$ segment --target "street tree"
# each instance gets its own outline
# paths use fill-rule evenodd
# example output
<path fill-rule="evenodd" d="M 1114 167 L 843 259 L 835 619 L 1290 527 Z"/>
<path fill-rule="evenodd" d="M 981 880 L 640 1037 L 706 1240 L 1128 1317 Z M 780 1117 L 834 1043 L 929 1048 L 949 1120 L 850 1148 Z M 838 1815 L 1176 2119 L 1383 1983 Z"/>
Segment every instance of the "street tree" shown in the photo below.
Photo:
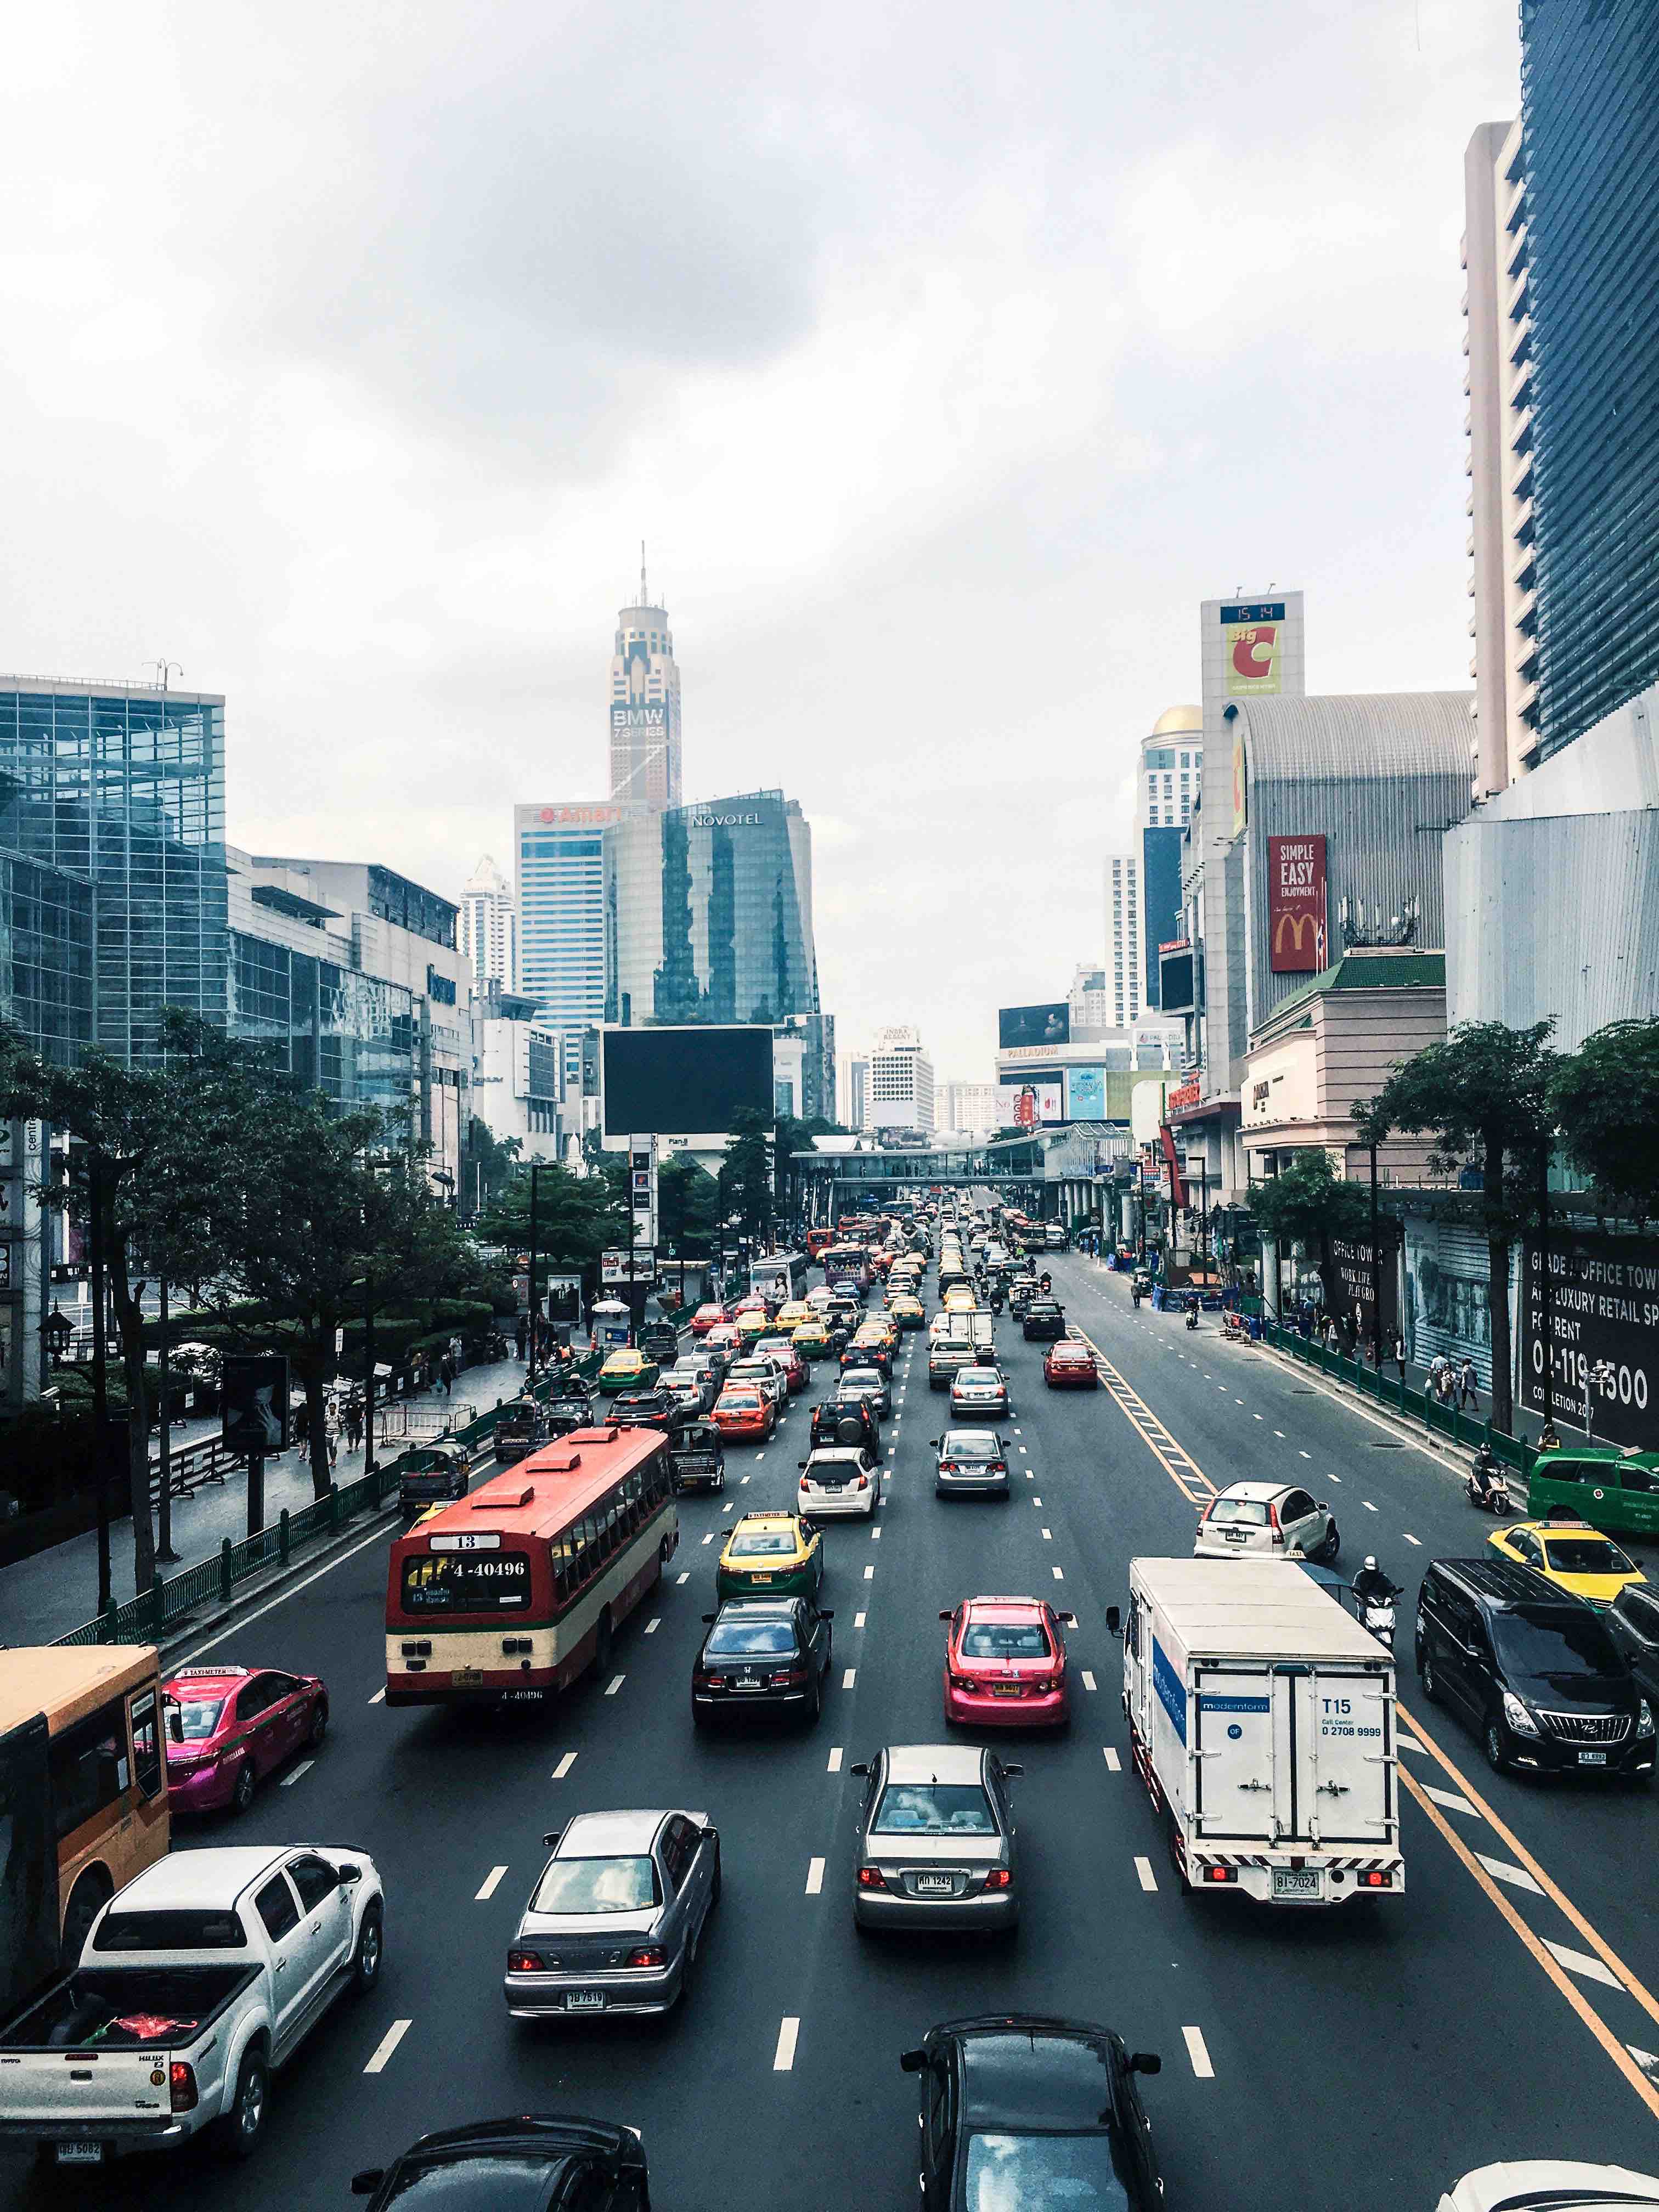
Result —
<path fill-rule="evenodd" d="M 560 1163 L 537 1163 L 535 1194 L 535 1246 L 540 1267 L 571 1273 L 597 1267 L 602 1253 L 618 1241 L 627 1243 L 626 1160 L 606 1154 L 605 1160 L 616 1158 L 616 1173 L 593 1172 L 579 1176 Z M 516 1252 L 529 1253 L 532 1243 L 532 1179 L 527 1163 L 497 1194 L 479 1224 L 483 1239 Z"/>
<path fill-rule="evenodd" d="M 1430 1136 L 1433 1171 L 1451 1174 L 1474 1164 L 1482 1179 L 1475 1209 L 1486 1235 L 1488 1254 L 1488 1301 L 1491 1317 L 1493 1422 L 1500 1430 L 1513 1431 L 1512 1362 L 1509 1301 L 1510 1262 L 1512 1243 L 1535 1218 L 1539 1152 L 1550 1136 L 1552 1083 L 1559 1060 L 1547 1045 L 1554 1024 L 1547 1020 L 1518 1030 L 1498 1022 L 1464 1023 L 1393 1070 L 1371 1105 L 1391 1128 Z"/>
<path fill-rule="evenodd" d="M 1340 1300 L 1337 1269 L 1332 1249 L 1334 1240 L 1365 1235 L 1370 1206 L 1363 1188 L 1338 1176 L 1327 1153 L 1321 1150 L 1301 1152 L 1277 1176 L 1253 1186 L 1250 1194 L 1251 1212 L 1263 1238 L 1277 1243 L 1300 1242 L 1317 1268 L 1328 1311 L 1334 1311 Z"/>
<path fill-rule="evenodd" d="M 688 1154 L 680 1153 L 663 1162 L 659 1170 L 659 1222 L 663 1245 L 671 1251 L 688 1246 L 708 1246 L 716 1240 L 720 1214 L 720 1193 L 717 1181 Z"/>
<path fill-rule="evenodd" d="M 1589 1176 L 1604 1206 L 1645 1220 L 1659 1215 L 1659 1019 L 1617 1022 L 1590 1035 L 1577 1054 L 1558 1061 L 1550 1087 L 1550 1109 L 1569 1159 Z"/>
<path fill-rule="evenodd" d="M 459 1196 L 461 1210 L 470 1214 L 482 1214 L 498 1192 L 514 1178 L 521 1152 L 520 1140 L 515 1137 L 498 1139 L 487 1123 L 476 1114 L 470 1115 L 459 1151 Z"/>
<path fill-rule="evenodd" d="M 773 1124 L 770 1119 L 756 1109 L 744 1109 L 733 1115 L 719 1178 L 720 1207 L 722 1222 L 736 1218 L 757 1245 L 763 1243 L 769 1231 L 773 1210 L 772 1154 Z"/>

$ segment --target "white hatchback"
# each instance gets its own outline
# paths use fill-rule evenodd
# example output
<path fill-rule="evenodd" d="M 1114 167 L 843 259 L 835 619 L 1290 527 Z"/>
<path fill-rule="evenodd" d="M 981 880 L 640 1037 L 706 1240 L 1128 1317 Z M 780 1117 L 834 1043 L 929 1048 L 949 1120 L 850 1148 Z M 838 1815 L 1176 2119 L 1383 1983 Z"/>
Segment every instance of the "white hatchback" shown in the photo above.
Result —
<path fill-rule="evenodd" d="M 873 1455 L 864 1447 L 825 1446 L 813 1450 L 801 1466 L 796 1511 L 804 1518 L 819 1519 L 840 1516 L 868 1517 L 873 1515 L 879 1499 L 879 1467 Z"/>
<path fill-rule="evenodd" d="M 1329 1564 L 1335 1560 L 1340 1548 L 1340 1534 L 1328 1506 L 1297 1486 L 1268 1482 L 1239 1480 L 1221 1490 L 1207 1506 L 1199 1523 L 1194 1549 L 1197 1556 L 1223 1557 L 1252 1553 L 1288 1557 L 1297 1554 Z"/>
<path fill-rule="evenodd" d="M 1581 2208 L 1586 2212 L 1655 2212 L 1659 2206 L 1659 2179 L 1620 2167 L 1550 2160 L 1505 2162 L 1484 2167 L 1462 2178 L 1440 2201 L 1439 2212 L 1499 2212 L 1514 2206 Z"/>

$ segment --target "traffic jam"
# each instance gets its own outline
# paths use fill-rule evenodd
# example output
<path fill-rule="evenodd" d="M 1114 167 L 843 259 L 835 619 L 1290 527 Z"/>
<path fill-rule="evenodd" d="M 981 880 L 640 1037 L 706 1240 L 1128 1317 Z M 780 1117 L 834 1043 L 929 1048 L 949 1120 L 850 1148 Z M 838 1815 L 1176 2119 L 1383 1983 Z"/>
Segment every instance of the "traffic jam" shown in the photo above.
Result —
<path fill-rule="evenodd" d="M 1054 1285 L 1055 1230 L 1003 1206 L 945 1196 L 842 1224 L 768 1267 L 763 1285 L 610 1353 L 590 1386 L 566 1360 L 548 1397 L 505 1407 L 486 1466 L 442 1443 L 410 1454 L 386 1560 L 376 1724 L 405 1708 L 516 1726 L 533 1761 L 573 1696 L 613 1698 L 672 1599 L 696 1616 L 682 1726 L 763 1766 L 769 1746 L 811 1740 L 854 1686 L 890 1504 L 938 1513 L 974 1579 L 905 1628 L 939 1694 L 934 1739 L 830 1747 L 855 1805 L 848 1852 L 811 1858 L 805 1895 L 839 1894 L 861 1942 L 940 1947 L 959 1966 L 961 2006 L 884 2062 L 915 2077 L 918 2187 L 926 2209 L 1163 2205 L 1154 2081 L 1167 2063 L 1214 2077 L 1201 2027 L 1162 2054 L 1103 1990 L 1100 2015 L 985 2008 L 985 1963 L 1013 1948 L 1045 1875 L 1043 1753 L 1106 1700 L 1124 1726 L 1103 1765 L 1145 1790 L 1164 1855 L 1134 1858 L 1140 1890 L 1226 1900 L 1269 1929 L 1298 1916 L 1408 1911 L 1401 1769 L 1424 1747 L 1396 1702 L 1397 1587 L 1370 1557 L 1350 1574 L 1335 1504 L 1288 1473 L 1206 1487 L 1187 1551 L 1114 1562 L 1119 1601 L 1082 1620 L 1057 1559 L 1044 1587 L 1010 1588 L 1008 1530 L 1035 1506 L 1046 1546 L 1063 1463 L 1032 1464 L 1030 1398 L 1052 1399 L 1079 1450 L 1121 1407 L 1177 1480 L 1180 1449 L 1071 1316 Z M 174 1846 L 118 1887 L 64 1867 L 63 1967 L 0 2027 L 0 2148 L 28 2147 L 54 2174 L 212 2140 L 227 2156 L 252 2159 L 271 2128 L 302 2124 L 272 2082 L 314 2031 L 326 2045 L 338 2002 L 370 2000 L 414 1899 L 356 1842 L 240 1843 L 251 1808 L 326 1765 L 331 1693 L 321 1674 L 270 1662 L 283 1644 L 280 1608 L 228 1659 L 194 1658 L 159 1674 L 159 1754 Z M 1460 1721 L 1494 1771 L 1645 1784 L 1655 1764 L 1651 1650 L 1630 1633 L 1648 1591 L 1642 1569 L 1609 1537 L 1562 1514 L 1499 1526 L 1474 1558 L 1429 1563 L 1413 1630 L 1420 1698 Z M 765 1826 L 708 1805 L 586 1803 L 566 1790 L 495 1973 L 507 2035 L 676 2014 L 723 1944 L 721 1890 L 732 1869 L 765 1869 Z M 490 2205 L 647 2208 L 651 2146 L 629 2123 L 625 2069 L 653 2054 L 622 2049 L 611 2117 L 468 2122 L 339 2183 L 400 2212 Z M 1442 2207 L 1604 2202 L 1602 2197 L 1502 2196 L 1474 2174 Z M 138 1719 L 125 1747 L 77 1749 L 137 1771 L 146 1738 Z M 793 2069 L 800 2018 L 782 2015 L 773 2070 Z M 366 2071 L 391 2065 L 407 2021 L 394 2024 Z M 900 1462 L 905 1418 L 938 1431 Z"/>

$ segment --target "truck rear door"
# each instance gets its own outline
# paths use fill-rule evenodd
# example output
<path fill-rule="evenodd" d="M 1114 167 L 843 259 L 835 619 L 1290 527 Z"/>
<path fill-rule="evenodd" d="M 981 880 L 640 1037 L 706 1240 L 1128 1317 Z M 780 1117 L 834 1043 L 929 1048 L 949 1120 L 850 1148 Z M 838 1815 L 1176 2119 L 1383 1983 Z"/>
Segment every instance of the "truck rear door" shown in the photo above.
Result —
<path fill-rule="evenodd" d="M 1194 1838 L 1274 1843 L 1277 1839 L 1279 1810 L 1276 1741 L 1282 1692 L 1267 1668 L 1200 1666 L 1195 1669 L 1192 1719 L 1194 1777 L 1193 1786 Z"/>
<path fill-rule="evenodd" d="M 1300 1754 L 1297 1796 L 1304 1834 L 1322 1849 L 1390 1847 L 1398 1843 L 1392 1687 L 1389 1677 L 1328 1662 L 1318 1664 L 1297 1680 L 1297 1738 Z"/>

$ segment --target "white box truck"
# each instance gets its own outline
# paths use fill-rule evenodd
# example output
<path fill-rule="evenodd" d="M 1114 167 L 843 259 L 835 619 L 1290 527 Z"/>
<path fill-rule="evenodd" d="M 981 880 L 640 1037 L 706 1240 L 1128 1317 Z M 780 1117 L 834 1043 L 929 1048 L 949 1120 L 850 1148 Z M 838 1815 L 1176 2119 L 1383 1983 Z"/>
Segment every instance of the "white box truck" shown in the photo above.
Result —
<path fill-rule="evenodd" d="M 1127 1618 L 1109 1609 L 1109 1626 L 1124 1635 L 1124 1700 L 1135 1765 L 1167 1827 L 1170 1858 L 1183 1890 L 1245 1894 L 1274 1905 L 1325 1905 L 1402 1892 L 1394 1658 L 1326 1591 L 1291 1561 L 1250 1558 L 1132 1559 Z"/>

